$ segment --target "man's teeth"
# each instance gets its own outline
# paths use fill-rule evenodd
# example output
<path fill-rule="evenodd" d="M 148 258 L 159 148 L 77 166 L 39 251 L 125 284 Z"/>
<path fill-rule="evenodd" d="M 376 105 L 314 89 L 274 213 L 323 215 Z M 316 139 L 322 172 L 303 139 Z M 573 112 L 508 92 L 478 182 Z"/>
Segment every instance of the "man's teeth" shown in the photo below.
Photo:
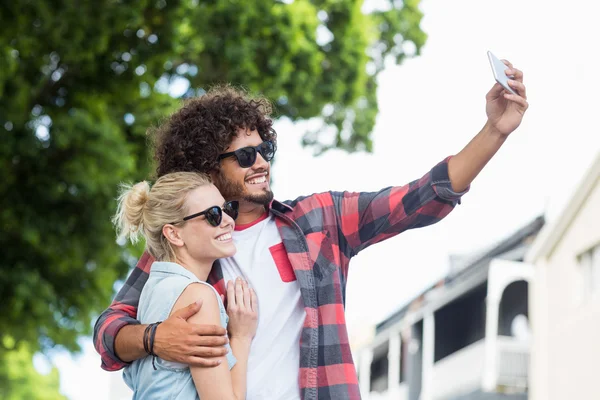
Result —
<path fill-rule="evenodd" d="M 221 235 L 216 238 L 219 241 L 223 241 L 231 239 L 232 237 L 230 233 L 226 233 L 226 234 Z"/>
<path fill-rule="evenodd" d="M 258 184 L 266 182 L 266 176 L 261 176 L 248 181 L 248 183 L 253 184 Z"/>

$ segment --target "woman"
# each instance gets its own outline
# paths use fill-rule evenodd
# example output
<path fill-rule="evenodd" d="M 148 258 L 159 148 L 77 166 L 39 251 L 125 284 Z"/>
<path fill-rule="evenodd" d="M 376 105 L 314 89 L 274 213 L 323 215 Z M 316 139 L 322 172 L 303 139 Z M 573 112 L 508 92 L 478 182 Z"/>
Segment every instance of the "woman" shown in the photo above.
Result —
<path fill-rule="evenodd" d="M 134 393 L 134 399 L 174 399 L 193 400 L 231 399 L 240 400 L 245 398 L 247 361 L 251 342 L 257 329 L 257 301 L 255 293 L 240 278 L 227 284 L 228 300 L 230 349 L 225 363 L 213 368 L 190 367 L 186 365 L 167 361 L 155 357 L 152 349 L 156 323 L 165 319 L 175 311 L 202 298 L 203 305 L 199 313 L 188 320 L 193 323 L 220 324 L 227 329 L 228 317 L 220 297 L 206 281 L 214 261 L 219 258 L 232 256 L 237 251 L 231 237 L 238 211 L 238 202 L 226 202 L 206 175 L 188 172 L 165 174 L 151 188 L 147 182 L 124 187 L 119 199 L 118 211 L 113 220 L 120 237 L 128 238 L 134 243 L 143 235 L 148 250 L 156 259 L 151 268 L 149 278 L 142 291 L 138 311 L 138 318 L 144 324 L 150 324 L 144 336 L 144 344 L 149 356 L 136 361 L 125 370 L 124 379 Z"/>

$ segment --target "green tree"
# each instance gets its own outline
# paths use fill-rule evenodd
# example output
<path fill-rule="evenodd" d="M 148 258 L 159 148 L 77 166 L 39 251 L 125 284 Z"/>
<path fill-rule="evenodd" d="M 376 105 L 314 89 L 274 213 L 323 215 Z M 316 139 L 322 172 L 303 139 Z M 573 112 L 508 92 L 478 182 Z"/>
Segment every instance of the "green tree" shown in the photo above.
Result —
<path fill-rule="evenodd" d="M 59 376 L 58 371 L 55 367 L 48 374 L 44 375 L 37 372 L 34 367 L 32 361 L 33 354 L 26 343 L 22 343 L 16 347 L 14 339 L 6 336 L 1 340 L 5 348 L 6 347 L 12 348 L 10 352 L 0 348 L 0 399 L 5 400 L 66 400 L 66 398 L 59 393 Z"/>
<path fill-rule="evenodd" d="M 321 117 L 325 126 L 337 133 L 329 143 L 317 132 L 308 132 L 304 141 L 319 153 L 333 147 L 353 151 L 371 151 L 370 134 L 377 114 L 376 79 L 387 58 L 400 62 L 407 56 L 418 54 L 427 37 L 420 28 L 419 0 L 393 0 L 385 4 L 386 9 L 363 13 L 363 0 L 300 0 L 280 2 L 272 0 L 149 0 L 65 1 L 14 0 L 0 5 L 0 246 L 2 253 L 0 260 L 0 336 L 9 334 L 27 344 L 32 351 L 59 345 L 77 351 L 76 336 L 91 333 L 91 318 L 106 306 L 113 293 L 113 282 L 124 276 L 132 259 L 116 243 L 110 222 L 118 182 L 145 178 L 151 173 L 145 130 L 180 104 L 169 88 L 183 87 L 180 97 L 200 95 L 212 83 L 230 82 L 273 99 L 279 116 L 297 120 Z"/>

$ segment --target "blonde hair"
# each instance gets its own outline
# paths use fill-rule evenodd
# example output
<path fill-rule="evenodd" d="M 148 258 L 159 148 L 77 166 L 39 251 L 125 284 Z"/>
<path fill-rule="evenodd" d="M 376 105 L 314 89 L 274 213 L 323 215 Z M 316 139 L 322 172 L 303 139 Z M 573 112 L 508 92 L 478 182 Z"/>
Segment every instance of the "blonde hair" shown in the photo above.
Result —
<path fill-rule="evenodd" d="M 129 184 L 121 184 L 117 211 L 112 220 L 117 232 L 118 239 L 128 239 L 134 244 L 138 242 L 141 236 L 145 238 L 147 250 L 154 258 L 160 261 L 175 261 L 175 254 L 171 244 L 162 233 L 163 225 L 176 223 L 185 217 L 185 201 L 189 192 L 197 188 L 211 183 L 209 175 L 190 172 L 178 172 L 167 174 L 159 178 L 151 188 L 149 182 L 143 181 L 133 185 Z"/>

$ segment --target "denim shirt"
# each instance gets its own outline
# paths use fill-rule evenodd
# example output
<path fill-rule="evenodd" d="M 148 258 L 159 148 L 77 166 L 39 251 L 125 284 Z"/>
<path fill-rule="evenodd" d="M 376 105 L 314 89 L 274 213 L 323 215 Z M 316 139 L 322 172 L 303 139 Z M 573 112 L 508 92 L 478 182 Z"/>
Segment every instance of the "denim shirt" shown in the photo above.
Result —
<path fill-rule="evenodd" d="M 124 370 L 123 376 L 126 383 L 134 392 L 133 400 L 141 399 L 146 400 L 160 399 L 179 400 L 188 400 L 199 399 L 188 365 L 163 360 L 157 357 L 155 363 L 157 370 L 153 368 L 151 355 L 135 361 Z M 228 317 L 220 297 L 214 288 L 207 283 L 199 280 L 194 274 L 178 264 L 169 262 L 154 262 L 151 267 L 149 278 L 141 293 L 138 309 L 138 318 L 142 324 L 146 324 L 164 320 L 168 318 L 174 305 L 187 286 L 193 283 L 199 283 L 204 284 L 212 288 L 218 300 L 220 311 L 220 320 L 222 327 L 227 328 Z M 235 364 L 236 360 L 231 351 L 230 346 L 226 345 L 228 352 L 226 356 L 230 370 Z"/>

